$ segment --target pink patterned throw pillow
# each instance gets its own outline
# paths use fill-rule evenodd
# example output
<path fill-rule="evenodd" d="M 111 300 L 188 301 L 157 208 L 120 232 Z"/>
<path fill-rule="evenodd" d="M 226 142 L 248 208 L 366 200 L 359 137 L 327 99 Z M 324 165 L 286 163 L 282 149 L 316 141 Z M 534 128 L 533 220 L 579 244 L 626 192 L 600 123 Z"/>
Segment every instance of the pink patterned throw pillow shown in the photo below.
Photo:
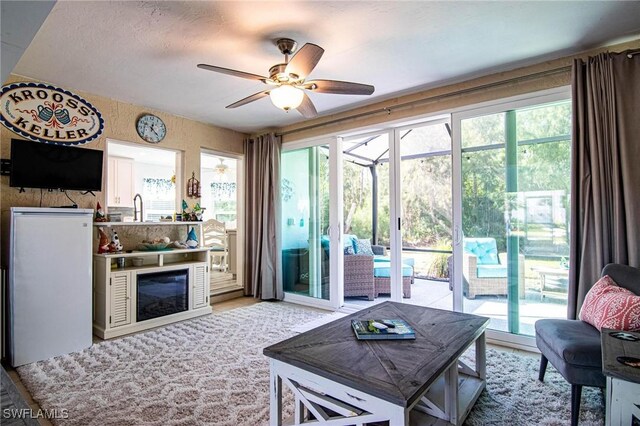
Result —
<path fill-rule="evenodd" d="M 632 331 L 640 331 L 640 297 L 628 290 L 617 285 L 614 280 L 607 275 L 601 278 L 589 291 L 586 296 L 579 315 L 580 320 L 587 322 L 599 330 L 603 328 Z"/>

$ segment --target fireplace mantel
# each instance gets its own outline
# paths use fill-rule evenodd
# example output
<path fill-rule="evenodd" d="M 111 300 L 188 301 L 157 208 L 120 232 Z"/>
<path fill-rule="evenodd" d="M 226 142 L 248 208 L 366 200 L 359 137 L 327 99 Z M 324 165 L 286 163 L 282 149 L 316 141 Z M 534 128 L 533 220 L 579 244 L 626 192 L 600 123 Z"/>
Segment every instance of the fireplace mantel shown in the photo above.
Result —
<path fill-rule="evenodd" d="M 208 314 L 212 312 L 209 302 L 209 248 L 197 248 L 195 249 L 180 249 L 165 251 L 142 251 L 127 253 L 94 254 L 94 316 L 93 331 L 95 335 L 103 339 L 108 339 Z M 142 321 L 136 321 L 137 305 L 137 275 L 178 270 L 188 270 L 188 310 Z M 142 265 L 134 266 L 133 261 L 136 257 L 142 259 Z M 118 259 L 125 264 L 118 269 Z"/>

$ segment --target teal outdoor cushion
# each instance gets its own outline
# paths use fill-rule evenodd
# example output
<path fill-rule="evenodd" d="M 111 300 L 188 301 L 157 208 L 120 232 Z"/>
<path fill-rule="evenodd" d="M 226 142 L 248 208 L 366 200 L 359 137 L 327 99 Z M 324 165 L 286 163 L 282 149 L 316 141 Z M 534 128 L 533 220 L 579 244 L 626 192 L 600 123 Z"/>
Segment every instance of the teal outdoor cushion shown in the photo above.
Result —
<path fill-rule="evenodd" d="M 321 238 L 321 247 L 326 250 L 328 251 L 330 246 L 330 240 L 328 236 L 326 235 L 322 235 Z"/>
<path fill-rule="evenodd" d="M 350 246 L 353 250 L 355 254 L 357 254 L 355 241 L 357 241 L 357 237 L 355 235 L 345 234 L 343 237 L 343 247 L 346 248 Z M 330 240 L 328 235 L 322 235 L 320 239 L 321 247 L 328 253 L 330 246 Z"/>
<path fill-rule="evenodd" d="M 374 277 L 385 278 L 390 278 L 390 262 L 385 262 L 381 260 L 374 263 Z M 402 275 L 406 277 L 407 276 L 413 276 L 413 267 L 409 265 L 402 263 Z"/>
<path fill-rule="evenodd" d="M 389 256 L 375 255 L 374 256 L 374 262 L 390 262 L 390 258 Z M 415 264 L 415 260 L 412 258 L 406 258 L 402 257 L 402 263 L 408 266 L 409 266 L 413 267 Z"/>
<path fill-rule="evenodd" d="M 498 265 L 499 261 L 496 240 L 493 238 L 465 238 L 463 244 L 463 249 L 465 253 L 471 254 L 477 256 L 477 265 Z"/>
<path fill-rule="evenodd" d="M 357 242 L 357 238 L 358 239 L 356 235 L 348 234 L 344 234 L 343 237 L 343 243 L 344 247 L 350 246 L 354 248 L 353 249 L 355 254 L 359 254 L 356 242 Z"/>
<path fill-rule="evenodd" d="M 507 266 L 498 264 L 499 265 L 477 265 L 477 278 L 507 278 Z"/>

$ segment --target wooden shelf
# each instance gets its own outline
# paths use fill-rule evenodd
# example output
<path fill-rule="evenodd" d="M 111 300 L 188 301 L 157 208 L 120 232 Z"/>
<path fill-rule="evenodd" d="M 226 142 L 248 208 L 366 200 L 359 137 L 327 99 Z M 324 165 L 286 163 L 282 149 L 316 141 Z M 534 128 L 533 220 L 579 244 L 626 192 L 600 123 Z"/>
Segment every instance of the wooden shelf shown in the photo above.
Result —
<path fill-rule="evenodd" d="M 200 248 L 188 249 L 176 249 L 153 251 L 136 251 L 128 252 L 112 253 L 94 254 L 94 257 L 110 258 L 131 257 L 137 257 L 167 255 L 175 254 L 192 253 L 209 251 L 211 249 L 207 247 L 198 247 Z"/>
<path fill-rule="evenodd" d="M 94 222 L 92 226 L 98 227 L 105 226 L 103 227 L 122 226 L 168 226 L 191 225 L 203 225 L 203 221 L 179 221 L 161 222 L 159 221 L 155 222 L 151 222 Z"/>
<path fill-rule="evenodd" d="M 124 268 L 111 268 L 110 273 L 122 272 L 129 272 L 133 271 L 135 272 L 153 269 L 165 268 L 178 269 L 181 267 L 187 267 L 194 264 L 202 264 L 203 262 L 199 260 L 185 260 L 181 261 L 178 261 L 165 264 L 163 266 L 159 266 L 156 264 L 152 264 L 137 266 L 127 266 Z"/>

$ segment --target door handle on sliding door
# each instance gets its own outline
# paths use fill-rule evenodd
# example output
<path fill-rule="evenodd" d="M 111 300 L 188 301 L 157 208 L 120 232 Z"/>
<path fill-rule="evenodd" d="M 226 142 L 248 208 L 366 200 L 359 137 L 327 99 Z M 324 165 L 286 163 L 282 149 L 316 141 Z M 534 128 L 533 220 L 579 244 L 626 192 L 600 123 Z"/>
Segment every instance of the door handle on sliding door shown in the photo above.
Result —
<path fill-rule="evenodd" d="M 455 226 L 454 229 L 454 243 L 455 245 L 459 245 L 462 239 L 460 230 L 458 226 Z"/>

